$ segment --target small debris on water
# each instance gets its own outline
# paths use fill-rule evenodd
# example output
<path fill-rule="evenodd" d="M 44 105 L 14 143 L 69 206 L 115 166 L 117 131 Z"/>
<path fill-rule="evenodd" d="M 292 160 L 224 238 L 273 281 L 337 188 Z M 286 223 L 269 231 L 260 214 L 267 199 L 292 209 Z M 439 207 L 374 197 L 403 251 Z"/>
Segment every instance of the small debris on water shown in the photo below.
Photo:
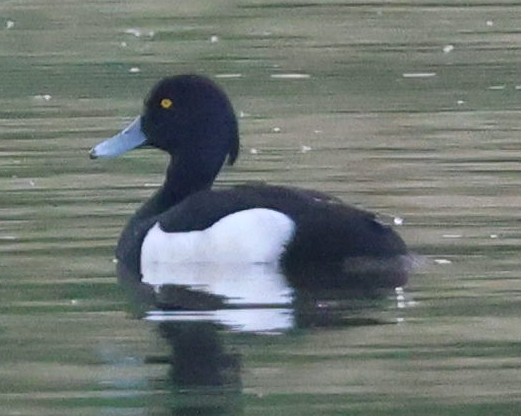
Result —
<path fill-rule="evenodd" d="M 251 148 L 250 150 L 250 154 L 258 154 L 258 150 L 255 148 Z"/>
<path fill-rule="evenodd" d="M 15 22 L 11 20 L 7 20 L 6 25 L 6 29 L 10 29 L 14 27 L 15 23 Z"/>
<path fill-rule="evenodd" d="M 240 73 L 224 73 L 222 74 L 216 74 L 215 77 L 218 78 L 224 79 L 235 78 L 241 78 L 243 75 Z"/>
<path fill-rule="evenodd" d="M 452 264 L 452 261 L 451 261 L 447 259 L 436 259 L 433 261 L 437 264 L 444 265 Z"/>
<path fill-rule="evenodd" d="M 306 153 L 313 149 L 311 147 L 306 145 L 302 145 L 300 150 L 301 152 L 302 153 Z"/>
<path fill-rule="evenodd" d="M 454 46 L 452 44 L 448 44 L 443 47 L 443 52 L 445 53 L 449 53 L 453 51 L 454 50 Z"/>
<path fill-rule="evenodd" d="M 393 220 L 394 225 L 400 226 L 403 225 L 404 221 L 404 219 L 400 217 L 394 217 Z"/>
<path fill-rule="evenodd" d="M 277 127 L 275 127 L 271 130 L 276 133 L 280 133 L 281 132 L 281 128 Z"/>
<path fill-rule="evenodd" d="M 33 97 L 33 98 L 38 101 L 50 101 L 52 97 L 50 94 L 38 94 Z"/>
<path fill-rule="evenodd" d="M 219 42 L 220 39 L 219 38 L 217 35 L 213 35 L 210 37 L 210 41 L 211 43 L 215 43 Z"/>
<path fill-rule="evenodd" d="M 141 30 L 140 30 L 136 28 L 130 28 L 125 30 L 125 34 L 133 35 L 133 36 L 137 37 L 141 37 L 142 33 Z"/>
<path fill-rule="evenodd" d="M 409 73 L 404 73 L 401 75 L 405 78 L 427 78 L 436 76 L 436 73 L 434 72 L 413 72 Z"/>
<path fill-rule="evenodd" d="M 129 72 L 132 73 L 137 73 L 141 72 L 140 68 L 136 67 L 133 67 L 129 69 Z"/>
<path fill-rule="evenodd" d="M 302 73 L 287 73 L 283 74 L 271 74 L 270 77 L 276 79 L 308 79 L 312 76 L 311 75 Z"/>

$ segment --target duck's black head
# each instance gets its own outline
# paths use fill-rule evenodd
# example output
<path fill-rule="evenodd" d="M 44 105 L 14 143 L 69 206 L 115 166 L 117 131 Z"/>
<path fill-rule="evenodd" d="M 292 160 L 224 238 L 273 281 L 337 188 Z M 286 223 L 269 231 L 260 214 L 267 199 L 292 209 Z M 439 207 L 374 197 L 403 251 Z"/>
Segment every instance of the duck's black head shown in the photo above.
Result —
<path fill-rule="evenodd" d="M 143 112 L 134 122 L 119 134 L 93 148 L 90 153 L 92 158 L 116 156 L 128 150 L 143 146 L 151 146 L 164 150 L 179 160 L 204 159 L 204 163 L 221 166 L 227 155 L 230 165 L 237 159 L 239 144 L 237 121 L 233 108 L 228 98 L 221 88 L 208 78 L 196 75 L 180 75 L 165 78 L 156 84 L 145 99 Z"/>
<path fill-rule="evenodd" d="M 238 151 L 238 133 L 236 118 L 231 104 L 225 93 L 212 81 L 204 77 L 193 75 L 182 75 L 164 79 L 154 86 L 145 101 L 142 119 L 142 130 L 147 138 L 149 144 L 172 154 L 203 151 L 204 149 L 213 148 L 216 154 L 229 154 L 230 164 L 235 161 Z"/>

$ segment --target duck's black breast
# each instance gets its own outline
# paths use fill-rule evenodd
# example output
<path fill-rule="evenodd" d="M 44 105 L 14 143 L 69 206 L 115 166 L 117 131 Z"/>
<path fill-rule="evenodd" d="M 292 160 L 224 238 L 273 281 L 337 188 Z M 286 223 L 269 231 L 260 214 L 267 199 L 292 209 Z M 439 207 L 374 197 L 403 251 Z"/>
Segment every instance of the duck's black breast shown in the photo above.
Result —
<path fill-rule="evenodd" d="M 281 260 L 282 267 L 287 271 L 299 270 L 307 264 L 342 263 L 351 258 L 388 258 L 406 254 L 406 247 L 400 237 L 390 228 L 379 223 L 375 218 L 374 214 L 343 204 L 340 200 L 319 192 L 287 187 L 270 186 L 257 184 L 239 186 L 227 189 L 205 190 L 196 193 L 156 217 L 137 221 L 131 220 L 127 229 L 122 234 L 118 248 L 118 256 L 121 260 L 139 266 L 140 247 L 147 230 L 158 221 L 163 232 L 170 233 L 178 233 L 205 230 L 223 218 L 237 212 L 258 208 L 263 208 L 280 212 L 290 218 L 295 225 L 295 232 L 285 248 Z"/>

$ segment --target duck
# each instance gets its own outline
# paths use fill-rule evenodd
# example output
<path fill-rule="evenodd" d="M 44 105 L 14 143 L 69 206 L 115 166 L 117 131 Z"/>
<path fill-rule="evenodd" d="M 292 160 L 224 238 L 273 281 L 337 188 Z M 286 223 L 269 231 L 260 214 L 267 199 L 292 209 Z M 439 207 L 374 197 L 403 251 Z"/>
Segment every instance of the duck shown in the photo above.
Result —
<path fill-rule="evenodd" d="M 224 164 L 233 165 L 239 156 L 239 131 L 237 118 L 229 97 L 216 82 L 202 75 L 188 74 L 165 77 L 156 83 L 145 98 L 142 113 L 118 134 L 98 144 L 90 150 L 90 157 L 94 159 L 115 157 L 133 149 L 152 147 L 168 153 L 170 157 L 163 184 L 131 217 L 121 233 L 116 250 L 117 261 L 143 278 L 154 264 L 276 264 L 287 276 L 293 286 L 299 288 L 328 288 L 371 287 L 393 288 L 404 285 L 408 277 L 408 250 L 403 240 L 391 226 L 382 223 L 374 213 L 346 204 L 341 199 L 319 191 L 287 186 L 276 186 L 261 182 L 247 183 L 227 188 L 211 188 Z"/>

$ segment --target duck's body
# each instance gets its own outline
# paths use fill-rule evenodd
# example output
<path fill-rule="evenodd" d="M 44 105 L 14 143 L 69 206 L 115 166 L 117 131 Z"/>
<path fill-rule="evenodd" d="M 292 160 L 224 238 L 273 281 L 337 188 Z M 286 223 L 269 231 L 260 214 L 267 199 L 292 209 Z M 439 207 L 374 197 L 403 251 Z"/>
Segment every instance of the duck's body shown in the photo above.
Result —
<path fill-rule="evenodd" d="M 374 214 L 346 205 L 338 199 L 319 192 L 287 187 L 253 184 L 224 189 L 212 190 L 211 186 L 227 155 L 230 163 L 234 162 L 238 153 L 237 122 L 230 103 L 222 91 L 212 82 L 202 77 L 189 75 L 167 78 L 155 87 L 146 101 L 144 114 L 120 134 L 94 148 L 91 152 L 92 157 L 114 156 L 130 148 L 147 144 L 168 151 L 172 157 L 164 184 L 153 197 L 142 206 L 130 220 L 119 239 L 117 258 L 142 274 L 152 264 L 160 262 L 185 263 L 209 262 L 270 263 L 278 262 L 295 286 L 372 286 L 395 287 L 405 283 L 407 271 L 400 266 L 407 250 L 401 238 L 390 228 L 376 221 Z M 354 269 L 349 265 L 360 265 L 363 258 L 364 267 L 376 260 L 379 269 L 383 259 L 393 265 L 384 278 L 375 278 L 372 272 L 361 278 L 343 270 Z M 315 269 L 318 264 L 338 270 L 333 279 L 317 276 L 311 279 L 308 272 Z"/>

